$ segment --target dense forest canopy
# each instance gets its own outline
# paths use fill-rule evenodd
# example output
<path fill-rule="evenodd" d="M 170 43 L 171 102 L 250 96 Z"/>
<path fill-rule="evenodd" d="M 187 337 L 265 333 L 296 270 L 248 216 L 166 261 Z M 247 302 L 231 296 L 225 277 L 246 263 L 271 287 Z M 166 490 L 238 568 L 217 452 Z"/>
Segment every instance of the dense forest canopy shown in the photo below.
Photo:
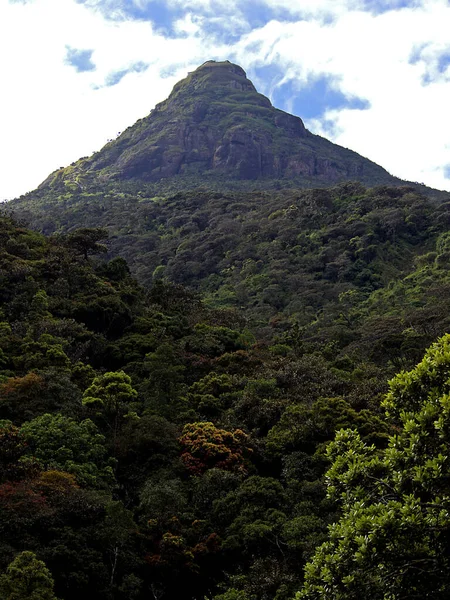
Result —
<path fill-rule="evenodd" d="M 258 335 L 281 343 L 297 329 L 304 344 L 334 343 L 344 356 L 352 351 L 384 355 L 389 361 L 401 347 L 417 361 L 425 347 L 446 330 L 447 306 L 446 238 L 450 216 L 450 204 L 425 197 L 410 187 L 385 187 L 367 188 L 355 182 L 326 189 L 237 192 L 221 192 L 207 189 L 157 196 L 152 185 L 123 183 L 84 190 L 41 192 L 18 200 L 11 206 L 35 227 L 48 234 L 68 233 L 77 227 L 103 227 L 109 232 L 108 257 L 125 257 L 133 274 L 145 286 L 167 280 L 195 289 L 209 308 L 235 308 Z"/>
<path fill-rule="evenodd" d="M 134 599 L 211 598 L 248 600 L 291 599 L 300 590 L 305 598 L 385 598 L 404 598 L 398 591 L 408 584 L 425 590 L 432 572 L 435 597 L 444 597 L 449 584 L 442 573 L 446 563 L 446 475 L 441 475 L 446 455 L 445 397 L 450 362 L 446 337 L 415 371 L 393 380 L 389 396 L 387 382 L 400 368 L 412 368 L 429 344 L 447 329 L 448 307 L 446 208 L 406 190 L 368 189 L 351 187 L 305 193 L 288 222 L 289 207 L 275 207 L 246 246 L 237 247 L 231 230 L 227 260 L 241 263 L 234 288 L 259 274 L 244 266 L 245 260 L 262 261 L 255 253 L 266 235 L 264 285 L 255 289 L 253 308 L 242 309 L 232 296 L 224 302 L 207 293 L 201 276 L 191 279 L 197 292 L 170 280 L 179 252 L 146 288 L 135 282 L 123 257 L 112 258 L 107 229 L 89 227 L 44 237 L 5 216 L 1 220 L 0 426 L 1 584 L 5 597 L 24 598 L 75 598 Z M 366 493 L 380 522 L 376 536 L 398 534 L 378 559 L 366 553 L 383 545 L 367 527 L 367 516 L 360 507 Z M 286 297 L 279 308 L 264 295 L 277 270 L 284 274 Z M 324 298 L 323 309 L 313 319 L 303 310 L 289 310 L 297 292 L 300 307 L 318 293 Z M 197 210 L 209 210 L 223 198 L 198 193 Z M 161 216 L 160 243 L 176 246 L 176 229 L 170 232 Z M 289 254 L 295 229 L 308 246 Z M 424 560 L 425 569 L 409 572 L 405 565 Z M 225 268 L 216 290 L 233 281 Z M 297 268 L 310 287 L 292 281 Z M 354 251 L 337 265 L 345 243 Z M 314 232 L 327 254 L 319 259 Z M 423 451 L 410 455 L 412 444 L 423 443 Z M 361 553 L 361 570 L 353 570 L 356 553 Z M 383 494 L 383 486 L 396 487 L 391 498 Z M 368 546 L 358 550 L 361 536 L 368 535 Z M 196 230 L 190 252 L 201 244 Z M 380 578 L 378 565 L 384 563 L 387 576 Z M 237 258 L 245 250 L 254 257 Z M 398 482 L 388 478 L 405 472 Z"/>

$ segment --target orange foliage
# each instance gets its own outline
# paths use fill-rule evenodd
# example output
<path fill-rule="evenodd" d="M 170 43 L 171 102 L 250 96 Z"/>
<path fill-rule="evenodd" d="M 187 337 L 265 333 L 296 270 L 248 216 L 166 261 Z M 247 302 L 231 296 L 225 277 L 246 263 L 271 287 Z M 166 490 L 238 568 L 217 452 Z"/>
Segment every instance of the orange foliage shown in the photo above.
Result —
<path fill-rule="evenodd" d="M 248 437 L 243 431 L 239 430 L 232 432 L 217 428 L 210 422 L 198 422 L 185 425 L 179 441 L 183 448 L 181 458 L 187 470 L 194 475 L 200 475 L 210 468 L 217 468 L 246 474 L 245 462 L 247 457 L 252 451 L 247 447 Z"/>
<path fill-rule="evenodd" d="M 8 398 L 12 396 L 18 399 L 25 397 L 32 397 L 37 395 L 42 392 L 45 384 L 43 378 L 32 372 L 22 377 L 16 377 L 10 378 L 4 383 L 0 385 L 0 400 Z"/>
<path fill-rule="evenodd" d="M 7 483 L 0 485 L 0 511 L 6 514 L 14 513 L 16 519 L 29 519 L 33 520 L 45 514 L 49 514 L 50 510 L 47 504 L 46 500 L 41 492 L 35 489 L 32 481 L 21 481 L 23 482 Z"/>
<path fill-rule="evenodd" d="M 206 555 L 216 553 L 220 550 L 221 546 L 221 542 L 219 537 L 217 533 L 212 533 L 204 540 L 200 542 L 193 547 L 192 551 L 195 557 L 198 558 L 203 555 Z"/>
<path fill-rule="evenodd" d="M 42 472 L 36 482 L 38 487 L 44 494 L 46 496 L 57 494 L 66 494 L 74 490 L 79 488 L 76 482 L 74 475 L 65 472 L 53 470 Z"/>

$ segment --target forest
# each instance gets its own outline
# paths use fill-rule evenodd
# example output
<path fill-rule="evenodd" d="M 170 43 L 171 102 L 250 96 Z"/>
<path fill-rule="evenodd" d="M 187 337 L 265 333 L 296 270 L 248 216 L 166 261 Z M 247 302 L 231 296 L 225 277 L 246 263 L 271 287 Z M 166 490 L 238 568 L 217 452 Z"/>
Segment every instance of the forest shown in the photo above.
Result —
<path fill-rule="evenodd" d="M 68 188 L 45 195 L 31 213 L 26 195 L 0 218 L 0 597 L 11 600 L 75 600 L 81 596 L 101 600 L 325 600 L 449 598 L 450 481 L 449 476 L 450 407 L 449 264 L 450 252 L 449 203 L 424 197 L 415 188 L 341 184 L 329 189 L 219 192 L 214 190 L 177 191 L 158 198 L 152 186 L 114 183 L 101 189 Z"/>

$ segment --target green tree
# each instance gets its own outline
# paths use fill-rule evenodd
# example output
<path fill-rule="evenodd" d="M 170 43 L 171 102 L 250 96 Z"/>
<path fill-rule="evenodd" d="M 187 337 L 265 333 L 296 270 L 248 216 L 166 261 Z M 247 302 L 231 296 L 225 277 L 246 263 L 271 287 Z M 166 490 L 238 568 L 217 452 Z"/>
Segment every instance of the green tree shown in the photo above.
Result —
<path fill-rule="evenodd" d="M 110 567 L 110 578 L 109 582 L 111 587 L 114 585 L 124 554 L 130 554 L 131 542 L 132 537 L 137 528 L 133 520 L 132 513 L 126 509 L 120 501 L 112 501 L 107 504 L 105 508 L 105 521 L 102 528 L 101 535 L 103 544 L 107 551 Z"/>
<path fill-rule="evenodd" d="M 166 342 L 159 345 L 157 349 L 153 352 L 146 354 L 143 364 L 144 369 L 148 374 L 148 378 L 144 383 L 142 387 L 145 403 L 147 408 L 165 417 L 174 417 L 183 410 L 183 403 L 179 401 L 180 393 L 183 388 L 184 374 L 185 368 L 173 345 Z"/>
<path fill-rule="evenodd" d="M 114 482 L 113 472 L 106 455 L 105 442 L 104 436 L 100 434 L 97 427 L 91 420 L 87 419 L 79 423 L 72 418 L 61 415 L 46 414 L 28 422 L 24 423 L 20 430 L 20 434 L 27 445 L 27 452 L 44 470 L 55 469 L 73 474 L 80 485 L 92 488 L 100 488 L 110 485 Z"/>
<path fill-rule="evenodd" d="M 235 490 L 231 491 L 224 497 L 216 500 L 214 504 L 215 515 L 218 522 L 227 525 L 224 543 L 229 548 L 246 553 L 264 553 L 271 550 L 282 553 L 279 542 L 281 528 L 285 521 L 286 495 L 283 487 L 280 482 L 272 478 L 257 476 L 252 476 L 247 479 Z"/>
<path fill-rule="evenodd" d="M 102 424 L 106 426 L 112 436 L 112 445 L 115 453 L 117 449 L 118 436 L 126 418 L 137 418 L 133 403 L 137 396 L 137 391 L 131 386 L 131 379 L 127 374 L 122 371 L 116 372 L 108 372 L 95 378 L 90 386 L 85 391 L 83 395 L 83 405 L 98 418 Z"/>
<path fill-rule="evenodd" d="M 103 228 L 80 228 L 67 236 L 66 241 L 68 246 L 78 252 L 87 260 L 89 254 L 95 254 L 104 253 L 107 251 L 107 247 L 99 242 L 108 238 L 108 231 Z"/>
<path fill-rule="evenodd" d="M 54 584 L 51 574 L 43 561 L 37 559 L 36 555 L 32 552 L 24 551 L 17 556 L 9 565 L 5 574 L 0 577 L 0 591 L 2 600 L 57 600 L 53 590 Z"/>
<path fill-rule="evenodd" d="M 340 520 L 329 528 L 329 540 L 319 547 L 312 561 L 307 565 L 305 587 L 297 597 L 310 600 L 395 600 L 419 598 L 441 600 L 450 596 L 450 481 L 448 469 L 450 438 L 450 335 L 446 335 L 431 347 L 420 364 L 409 373 L 401 373 L 390 382 L 390 390 L 384 403 L 387 414 L 397 428 L 396 434 L 390 436 L 388 448 L 379 451 L 363 442 L 356 431 L 340 430 L 327 452 L 333 464 L 327 474 L 329 496 L 341 502 L 342 514 Z"/>
<path fill-rule="evenodd" d="M 41 319 L 47 318 L 51 317 L 51 313 L 48 311 L 49 307 L 48 296 L 45 290 L 39 290 L 34 296 L 30 306 L 30 311 L 29 315 L 30 319 L 35 322 Z"/>
<path fill-rule="evenodd" d="M 332 440 L 337 430 L 355 427 L 361 434 L 365 441 L 372 441 L 379 445 L 385 444 L 387 426 L 382 420 L 366 409 L 359 411 L 354 410 L 344 399 L 339 398 L 320 398 L 310 406 L 303 404 L 295 404 L 287 407 L 280 420 L 270 431 L 267 437 L 267 448 L 275 455 L 284 456 L 288 451 L 299 450 L 313 453 L 317 447 L 320 452 L 320 445 Z"/>

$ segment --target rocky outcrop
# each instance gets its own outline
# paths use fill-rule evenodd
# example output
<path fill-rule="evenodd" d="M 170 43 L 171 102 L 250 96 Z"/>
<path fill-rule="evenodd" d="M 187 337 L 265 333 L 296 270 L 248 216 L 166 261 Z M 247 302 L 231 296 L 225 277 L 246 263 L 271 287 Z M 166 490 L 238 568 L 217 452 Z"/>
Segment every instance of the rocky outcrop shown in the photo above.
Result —
<path fill-rule="evenodd" d="M 52 175 L 42 185 L 55 184 L 71 178 L 84 177 L 103 181 L 114 179 L 136 179 L 151 181 L 185 175 L 206 174 L 210 177 L 217 175 L 232 179 L 288 178 L 307 179 L 310 186 L 315 181 L 332 183 L 351 178 L 370 184 L 399 182 L 379 166 L 353 152 L 336 145 L 308 131 L 300 118 L 274 108 L 269 99 L 258 93 L 242 68 L 227 61 L 221 62 L 207 61 L 175 86 L 169 98 L 155 107 L 147 117 L 139 121 L 91 157 Z"/>

